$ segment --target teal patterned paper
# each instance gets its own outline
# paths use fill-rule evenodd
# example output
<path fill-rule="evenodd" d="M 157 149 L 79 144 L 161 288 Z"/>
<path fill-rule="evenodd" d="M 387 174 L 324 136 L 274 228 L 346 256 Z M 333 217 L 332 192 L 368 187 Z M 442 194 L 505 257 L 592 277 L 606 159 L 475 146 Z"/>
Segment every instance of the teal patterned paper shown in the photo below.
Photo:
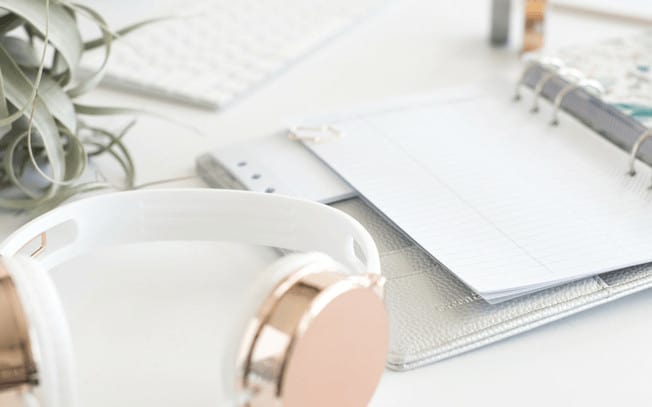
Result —
<path fill-rule="evenodd" d="M 607 40 L 589 47 L 574 47 L 561 50 L 558 55 L 564 62 L 566 66 L 578 69 L 588 78 L 599 81 L 605 88 L 603 99 L 608 103 L 612 104 L 627 114 L 643 122 L 647 126 L 652 126 L 652 31 L 630 37 Z"/>

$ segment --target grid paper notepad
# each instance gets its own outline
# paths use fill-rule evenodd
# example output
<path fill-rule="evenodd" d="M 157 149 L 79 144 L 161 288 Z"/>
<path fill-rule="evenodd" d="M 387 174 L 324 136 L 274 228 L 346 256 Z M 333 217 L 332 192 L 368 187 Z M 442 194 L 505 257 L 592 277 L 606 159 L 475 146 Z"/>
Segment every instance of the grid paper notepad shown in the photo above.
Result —
<path fill-rule="evenodd" d="M 497 82 L 441 94 L 405 99 L 360 112 L 321 118 L 309 123 L 327 123 L 342 132 L 342 136 L 317 143 L 306 141 L 306 146 L 344 179 L 392 222 L 487 301 L 495 302 L 583 277 L 652 261 L 652 193 L 649 189 L 650 169 L 639 161 L 637 176 L 626 175 L 628 155 L 571 117 L 563 115 L 561 127 L 549 127 L 550 105 L 542 100 L 539 118 L 529 113 L 529 97 L 520 103 L 510 101 L 511 84 Z"/>

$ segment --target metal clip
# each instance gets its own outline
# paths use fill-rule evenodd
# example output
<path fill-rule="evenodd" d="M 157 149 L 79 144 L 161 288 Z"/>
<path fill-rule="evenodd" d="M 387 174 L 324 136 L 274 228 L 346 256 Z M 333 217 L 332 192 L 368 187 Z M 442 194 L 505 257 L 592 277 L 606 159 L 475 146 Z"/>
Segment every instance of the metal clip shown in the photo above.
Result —
<path fill-rule="evenodd" d="M 324 141 L 324 134 L 331 138 L 342 138 L 342 132 L 336 128 L 330 125 L 322 125 L 320 126 L 297 126 L 293 127 L 289 130 L 288 139 L 295 141 L 311 141 L 317 143 Z M 314 134 L 300 134 L 304 132 L 316 133 Z"/>
<path fill-rule="evenodd" d="M 641 146 L 648 138 L 652 137 L 652 129 L 648 129 L 642 133 L 637 140 L 633 146 L 629 156 L 629 162 L 628 175 L 632 176 L 636 175 L 635 164 L 636 157 L 639 150 Z"/>

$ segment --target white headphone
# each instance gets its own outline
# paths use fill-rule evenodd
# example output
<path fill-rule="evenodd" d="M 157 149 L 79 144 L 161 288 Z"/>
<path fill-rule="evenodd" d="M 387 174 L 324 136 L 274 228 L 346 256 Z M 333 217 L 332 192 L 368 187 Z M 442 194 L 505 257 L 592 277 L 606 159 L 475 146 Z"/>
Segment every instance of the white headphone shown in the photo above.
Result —
<path fill-rule="evenodd" d="M 97 196 L 62 206 L 30 222 L 7 238 L 0 246 L 0 392 L 22 389 L 26 401 L 38 400 L 43 407 L 74 407 L 76 402 L 73 351 L 63 308 L 47 270 L 72 258 L 97 248 L 146 241 L 176 240 L 235 241 L 282 248 L 304 253 L 285 256 L 268 268 L 251 306 L 254 310 L 246 327 L 235 365 L 230 368 L 234 392 L 227 397 L 239 406 L 364 406 L 370 400 L 383 370 L 388 344 L 388 323 L 382 299 L 382 280 L 377 249 L 369 233 L 353 218 L 328 206 L 293 198 L 249 192 L 198 189 L 136 191 Z M 47 232 L 48 246 L 36 259 L 21 253 L 24 247 L 40 235 L 44 240 Z M 56 227 L 68 223 L 75 226 L 74 240 L 65 242 L 58 239 Z"/>

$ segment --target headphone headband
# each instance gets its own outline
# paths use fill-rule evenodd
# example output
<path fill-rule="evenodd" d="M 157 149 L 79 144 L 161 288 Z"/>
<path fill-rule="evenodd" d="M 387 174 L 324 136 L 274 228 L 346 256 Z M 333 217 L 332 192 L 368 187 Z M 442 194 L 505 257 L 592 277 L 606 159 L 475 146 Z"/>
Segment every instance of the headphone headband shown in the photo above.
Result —
<path fill-rule="evenodd" d="M 205 189 L 162 189 L 158 190 L 119 192 L 88 198 L 59 207 L 33 220 L 9 236 L 0 246 L 0 256 L 12 256 L 35 238 L 64 223 L 72 222 L 76 229 L 74 240 L 63 246 L 50 236 L 51 245 L 39 258 L 49 269 L 83 253 L 97 248 L 137 242 L 171 240 L 230 241 L 276 247 L 297 251 L 322 251 L 356 272 L 380 273 L 379 259 L 373 240 L 367 231 L 353 218 L 335 209 L 318 203 L 289 197 L 243 191 L 229 191 Z M 364 263 L 355 255 L 356 242 L 364 257 Z"/>
<path fill-rule="evenodd" d="M 265 317 L 255 316 L 252 324 L 259 332 L 245 332 L 243 341 L 251 358 L 233 373 L 243 389 L 258 386 L 249 382 L 255 378 L 261 349 L 275 352 L 276 363 L 289 366 L 288 371 L 278 369 L 278 375 L 268 377 L 264 385 L 278 388 L 284 382 L 284 392 L 276 394 L 278 399 L 306 396 L 301 385 L 285 386 L 285 378 L 302 378 L 304 362 L 290 351 L 290 337 L 294 349 L 296 339 L 311 335 L 318 339 L 299 341 L 310 355 L 323 339 L 323 334 L 310 334 L 328 328 L 328 337 L 338 343 L 353 345 L 340 355 L 345 362 L 356 362 L 351 366 L 353 378 L 372 366 L 371 377 L 380 376 L 387 346 L 387 321 L 382 300 L 382 277 L 367 274 L 380 274 L 379 256 L 373 238 L 356 220 L 342 212 L 318 203 L 282 196 L 250 192 L 203 189 L 173 190 L 167 189 L 107 194 L 81 200 L 62 206 L 35 219 L 16 231 L 0 244 L 0 254 L 5 275 L 0 267 L 0 328 L 8 331 L 9 335 L 0 333 L 0 348 L 14 349 L 17 343 L 32 345 L 38 350 L 36 357 L 26 347 L 21 355 L 12 355 L 21 374 L 4 381 L 8 388 L 38 382 L 38 397 L 51 407 L 75 406 L 76 400 L 73 354 L 64 312 L 54 286 L 43 268 L 50 268 L 93 249 L 131 243 L 162 240 L 235 241 L 302 251 L 322 252 L 327 256 L 314 254 L 290 256 L 285 269 L 280 263 L 269 270 L 268 276 L 280 276 L 281 271 L 294 273 L 272 290 L 258 312 Z M 25 256 L 15 256 L 33 239 L 46 234 L 50 242 L 36 262 Z M 351 394 L 362 399 L 369 397 L 376 384 L 362 380 L 363 390 Z M 365 273 L 357 276 L 345 276 L 335 272 L 339 267 L 333 259 L 352 272 Z M 282 316 L 285 326 L 271 330 L 264 327 Z M 362 329 L 352 342 L 349 334 L 355 327 Z M 35 393 L 23 392 L 27 404 Z M 339 378 L 342 373 L 333 370 L 328 377 Z M 330 362 L 317 370 L 323 373 L 331 366 Z M 296 285 L 302 288 L 294 294 L 288 294 Z M 275 332 L 273 337 L 258 334 L 264 332 Z M 289 338 L 287 342 L 279 341 L 279 335 Z M 300 267 L 296 260 L 309 261 Z M 264 308 L 282 302 L 287 305 Z M 343 329 L 331 329 L 343 325 Z"/>

